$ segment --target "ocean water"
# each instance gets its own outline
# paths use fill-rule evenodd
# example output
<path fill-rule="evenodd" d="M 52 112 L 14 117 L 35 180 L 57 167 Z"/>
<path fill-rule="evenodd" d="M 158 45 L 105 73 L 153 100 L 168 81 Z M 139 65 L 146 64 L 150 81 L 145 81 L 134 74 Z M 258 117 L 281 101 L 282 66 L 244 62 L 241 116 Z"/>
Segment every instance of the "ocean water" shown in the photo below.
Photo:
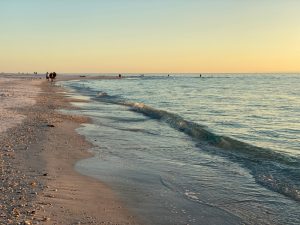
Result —
<path fill-rule="evenodd" d="M 133 212 L 137 214 L 144 224 L 232 224 L 300 224 L 300 74 L 204 74 L 200 79 L 199 74 L 179 74 L 167 76 L 167 74 L 146 74 L 142 76 L 126 74 L 123 79 L 84 80 L 67 81 L 60 84 L 68 88 L 70 97 L 90 100 L 89 102 L 73 103 L 81 108 L 72 112 L 92 117 L 93 124 L 86 124 L 77 130 L 96 146 L 91 149 L 96 157 L 79 161 L 75 167 L 79 172 L 99 179 L 111 186 Z"/>

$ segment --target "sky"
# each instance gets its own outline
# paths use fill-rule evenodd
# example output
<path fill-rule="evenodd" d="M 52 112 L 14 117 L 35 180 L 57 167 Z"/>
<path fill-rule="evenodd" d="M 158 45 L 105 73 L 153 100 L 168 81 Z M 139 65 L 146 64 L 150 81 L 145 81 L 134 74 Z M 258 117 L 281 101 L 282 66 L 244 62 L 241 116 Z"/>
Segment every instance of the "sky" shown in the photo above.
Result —
<path fill-rule="evenodd" d="M 240 73 L 263 72 L 300 72 L 300 0 L 294 0 L 117 0 L 0 0 L 0 72 L 30 72 L 34 71 L 43 72 L 48 71 L 85 73 L 154 73 L 158 72 L 173 73 L 227 73 L 236 72 Z"/>

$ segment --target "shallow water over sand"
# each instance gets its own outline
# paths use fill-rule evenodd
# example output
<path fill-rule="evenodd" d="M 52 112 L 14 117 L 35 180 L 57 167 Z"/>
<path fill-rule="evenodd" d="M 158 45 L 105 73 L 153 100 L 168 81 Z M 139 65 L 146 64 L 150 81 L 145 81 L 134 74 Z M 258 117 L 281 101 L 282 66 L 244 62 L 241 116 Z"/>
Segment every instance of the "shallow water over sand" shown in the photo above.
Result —
<path fill-rule="evenodd" d="M 76 167 L 80 172 L 100 179 L 112 186 L 135 212 L 150 224 L 300 224 L 299 210 L 300 162 L 299 158 L 300 120 L 299 75 L 247 75 L 206 75 L 203 79 L 190 74 L 186 76 L 157 76 L 133 77 L 118 80 L 74 81 L 63 83 L 73 90 L 72 96 L 86 96 L 91 99 L 91 103 L 75 103 L 82 108 L 76 112 L 93 118 L 93 124 L 86 125 L 78 130 L 94 143 L 95 158 L 79 161 Z"/>

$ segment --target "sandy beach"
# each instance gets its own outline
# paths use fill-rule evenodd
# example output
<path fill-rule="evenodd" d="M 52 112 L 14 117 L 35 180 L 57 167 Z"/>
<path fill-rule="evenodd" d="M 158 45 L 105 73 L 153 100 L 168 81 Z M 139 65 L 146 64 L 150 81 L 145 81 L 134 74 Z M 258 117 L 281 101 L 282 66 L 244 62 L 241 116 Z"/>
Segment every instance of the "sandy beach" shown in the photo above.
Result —
<path fill-rule="evenodd" d="M 150 1 L 78 1 L 71 0 L 43 1 L 34 0 L 18 1 L 0 0 L 0 50 L 0 179 L 0 225 L 60 224 L 163 225 L 300 225 L 300 25 L 300 0 L 272 1 L 195 0 L 185 1 L 164 0 Z"/>
<path fill-rule="evenodd" d="M 43 77 L 10 75 L 0 77 L 0 119 L 1 123 L 0 132 L 0 175 L 1 179 L 0 206 L 0 224 L 139 224 L 134 216 L 125 208 L 123 204 L 108 186 L 94 179 L 81 175 L 74 171 L 73 166 L 78 160 L 92 156 L 87 151 L 92 146 L 83 137 L 76 133 L 75 129 L 90 119 L 81 116 L 67 115 L 58 112 L 58 109 L 64 109 L 71 108 L 70 99 L 65 98 L 61 88 L 46 82 Z M 74 79 L 70 76 L 64 79 Z"/>

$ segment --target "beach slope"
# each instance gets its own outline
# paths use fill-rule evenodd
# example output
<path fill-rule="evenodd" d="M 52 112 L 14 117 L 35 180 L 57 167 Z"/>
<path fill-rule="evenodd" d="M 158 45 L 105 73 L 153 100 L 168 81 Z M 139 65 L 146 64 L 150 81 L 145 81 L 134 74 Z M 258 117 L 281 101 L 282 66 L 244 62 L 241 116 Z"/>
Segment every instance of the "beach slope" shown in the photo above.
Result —
<path fill-rule="evenodd" d="M 59 109 L 71 108 L 70 99 L 65 98 L 62 89 L 36 77 L 13 77 L 7 78 L 0 78 L 1 103 L 6 102 L 1 109 L 1 119 L 7 122 L 1 123 L 0 140 L 1 153 L 0 170 L 1 181 L 0 208 L 0 224 L 7 224 L 111 224 L 139 224 L 109 187 L 99 181 L 79 174 L 72 169 L 76 161 L 90 156 L 88 150 L 91 145 L 81 136 L 77 134 L 75 130 L 82 123 L 88 122 L 88 118 L 60 113 Z M 5 114 L 11 120 L 3 119 Z"/>

